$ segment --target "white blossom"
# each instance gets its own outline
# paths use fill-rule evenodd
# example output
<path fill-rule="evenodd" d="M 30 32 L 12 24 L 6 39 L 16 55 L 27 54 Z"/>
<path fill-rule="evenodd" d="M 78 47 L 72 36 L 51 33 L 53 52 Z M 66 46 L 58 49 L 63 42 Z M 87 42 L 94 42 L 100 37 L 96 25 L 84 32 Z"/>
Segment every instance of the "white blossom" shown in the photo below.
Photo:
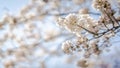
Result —
<path fill-rule="evenodd" d="M 68 54 L 72 53 L 71 49 L 70 51 L 72 44 L 70 41 L 67 41 L 63 43 L 62 46 L 62 50 L 67 54 Z"/>

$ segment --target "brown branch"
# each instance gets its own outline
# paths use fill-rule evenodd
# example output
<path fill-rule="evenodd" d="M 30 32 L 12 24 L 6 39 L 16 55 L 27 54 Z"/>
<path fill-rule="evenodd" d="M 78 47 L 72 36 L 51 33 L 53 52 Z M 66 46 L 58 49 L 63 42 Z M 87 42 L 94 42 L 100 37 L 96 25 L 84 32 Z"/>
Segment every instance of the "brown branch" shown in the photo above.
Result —
<path fill-rule="evenodd" d="M 78 14 L 78 12 L 76 11 L 72 12 L 70 12 L 64 13 L 54 14 L 50 13 L 42 14 L 40 15 L 44 15 L 55 16 L 62 16 L 67 15 L 71 13 L 75 13 Z M 100 15 L 100 13 L 89 12 L 88 14 L 96 15 Z"/>
<path fill-rule="evenodd" d="M 96 39 L 103 36 L 104 35 L 109 32 L 113 30 L 114 31 L 118 29 L 119 27 L 120 29 L 120 26 L 115 26 L 117 27 L 114 27 L 104 32 L 100 33 L 98 33 L 98 36 L 91 39 L 90 40 Z"/>
<path fill-rule="evenodd" d="M 98 34 L 87 29 L 79 25 L 78 26 L 90 33 L 95 35 L 99 35 Z"/>

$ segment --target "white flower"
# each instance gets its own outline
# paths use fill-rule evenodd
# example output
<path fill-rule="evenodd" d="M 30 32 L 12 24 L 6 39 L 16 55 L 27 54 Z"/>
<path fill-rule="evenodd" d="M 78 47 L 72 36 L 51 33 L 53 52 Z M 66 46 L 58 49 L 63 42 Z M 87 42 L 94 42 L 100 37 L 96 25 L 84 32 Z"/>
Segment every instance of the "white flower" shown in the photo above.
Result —
<path fill-rule="evenodd" d="M 63 43 L 62 46 L 62 50 L 67 54 L 68 54 L 72 53 L 71 49 L 70 51 L 72 44 L 70 41 L 67 41 Z"/>
<path fill-rule="evenodd" d="M 83 8 L 79 10 L 79 14 L 88 14 L 89 10 L 88 8 Z"/>
<path fill-rule="evenodd" d="M 74 0 L 72 1 L 76 4 L 81 4 L 85 2 L 85 0 Z"/>
<path fill-rule="evenodd" d="M 76 23 L 77 19 L 77 15 L 75 14 L 70 14 L 64 18 L 66 19 L 66 20 L 68 24 L 74 25 Z"/>
<path fill-rule="evenodd" d="M 80 26 L 79 28 L 77 23 L 78 19 L 78 15 L 74 14 L 69 14 L 69 15 L 65 17 L 65 22 L 66 26 L 65 27 L 68 31 L 73 32 L 79 32 L 80 30 Z"/>
<path fill-rule="evenodd" d="M 59 17 L 57 21 L 57 25 L 61 27 L 63 27 L 65 23 L 64 24 L 64 19 Z"/>
<path fill-rule="evenodd" d="M 77 14 L 79 15 L 74 14 L 70 14 L 67 16 L 63 19 L 64 18 L 59 18 L 58 21 L 58 25 L 59 25 L 63 27 L 69 31 L 75 33 L 75 34 L 78 33 L 78 34 L 84 29 L 82 28 L 81 27 L 81 26 L 89 30 L 92 30 L 92 32 L 95 32 L 94 28 L 92 27 L 96 25 L 95 22 L 96 24 L 96 19 L 95 21 L 92 17 L 91 18 L 89 14 Z"/>

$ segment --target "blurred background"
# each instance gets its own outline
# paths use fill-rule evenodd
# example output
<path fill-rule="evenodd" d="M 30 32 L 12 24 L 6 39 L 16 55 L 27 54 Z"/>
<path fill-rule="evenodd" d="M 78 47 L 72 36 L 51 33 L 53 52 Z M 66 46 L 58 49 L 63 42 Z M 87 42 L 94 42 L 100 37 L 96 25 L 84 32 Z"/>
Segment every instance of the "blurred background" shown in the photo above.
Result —
<path fill-rule="evenodd" d="M 63 29 L 61 32 L 61 29 L 57 26 L 56 25 L 56 21 L 58 16 L 63 16 L 75 11 L 79 9 L 79 6 L 74 4 L 72 1 L 66 0 L 10 0 L 0 0 L 0 5 L 1 3 L 0 10 L 0 68 L 65 68 L 70 67 L 68 68 L 73 68 L 76 66 L 74 62 L 73 63 L 69 63 L 69 61 L 72 62 L 72 57 L 74 58 L 74 56 L 66 55 L 65 55 L 61 49 L 61 43 L 66 40 L 71 38 L 75 36 L 71 34 L 70 33 Z M 77 7 L 75 8 L 72 6 L 70 9 L 69 5 L 70 7 L 72 4 Z M 68 12 L 65 10 L 69 10 Z M 71 10 L 74 9 L 74 11 Z M 65 9 L 64 7 L 65 5 Z"/>

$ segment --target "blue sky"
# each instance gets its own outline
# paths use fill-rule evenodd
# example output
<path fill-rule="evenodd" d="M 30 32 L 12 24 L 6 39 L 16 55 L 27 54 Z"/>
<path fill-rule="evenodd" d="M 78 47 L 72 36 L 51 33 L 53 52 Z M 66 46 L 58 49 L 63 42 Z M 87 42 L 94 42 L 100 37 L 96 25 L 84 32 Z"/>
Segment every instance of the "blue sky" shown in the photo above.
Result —
<path fill-rule="evenodd" d="M 29 3 L 28 0 L 0 0 L 0 18 L 7 12 L 9 11 L 10 14 L 14 14 L 18 13 L 19 10 L 24 6 Z"/>

